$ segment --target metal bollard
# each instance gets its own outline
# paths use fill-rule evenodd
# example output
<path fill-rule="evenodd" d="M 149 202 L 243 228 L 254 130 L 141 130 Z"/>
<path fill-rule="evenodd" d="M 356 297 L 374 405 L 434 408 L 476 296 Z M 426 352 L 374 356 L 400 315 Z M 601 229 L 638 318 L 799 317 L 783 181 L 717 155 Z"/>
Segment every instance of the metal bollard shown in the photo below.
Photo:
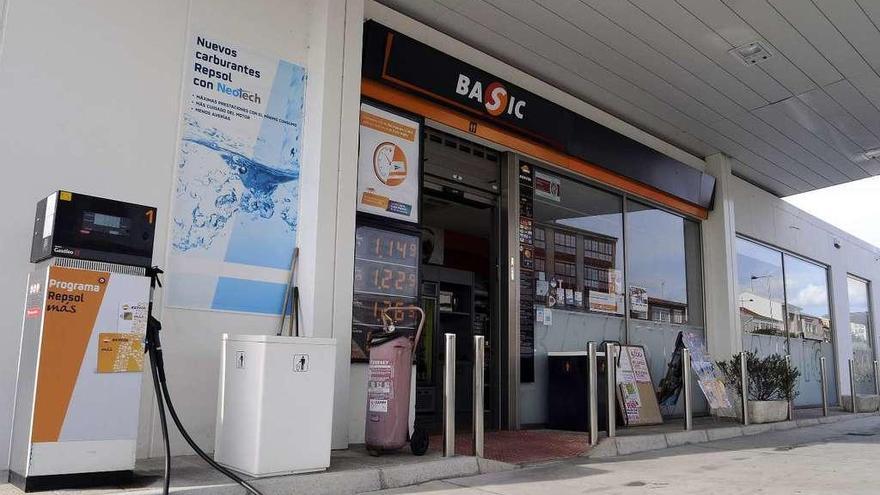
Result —
<path fill-rule="evenodd" d="M 605 348 L 606 371 L 607 405 L 607 414 L 608 422 L 607 429 L 608 437 L 612 438 L 616 436 L 616 344 L 607 341 Z"/>
<path fill-rule="evenodd" d="M 788 405 L 787 418 L 788 422 L 793 420 L 793 400 L 788 400 Z M 791 358 L 790 354 L 785 356 L 786 365 L 789 367 L 791 366 Z"/>
<path fill-rule="evenodd" d="M 456 335 L 451 333 L 445 333 L 445 340 L 444 386 L 443 391 L 443 457 L 451 457 L 455 455 L 455 380 L 456 356 Z"/>
<path fill-rule="evenodd" d="M 683 381 L 684 403 L 685 426 L 685 430 L 689 431 L 692 430 L 692 400 L 691 369 L 691 362 L 690 351 L 686 348 L 682 348 L 682 375 Z"/>
<path fill-rule="evenodd" d="M 588 342 L 589 376 L 588 407 L 589 413 L 589 423 L 590 443 L 592 447 L 598 444 L 598 395 L 597 391 L 598 381 L 597 377 L 598 371 L 596 351 L 596 342 Z"/>
<path fill-rule="evenodd" d="M 484 375 L 485 349 L 484 345 L 485 337 L 481 335 L 474 335 L 473 401 L 473 436 L 474 456 L 480 458 L 484 457 Z"/>
<path fill-rule="evenodd" d="M 857 397 L 855 385 L 854 366 L 854 361 L 851 357 L 848 361 L 849 377 L 851 396 L 852 413 L 857 413 Z"/>
<path fill-rule="evenodd" d="M 826 378 L 826 357 L 820 357 L 821 386 L 822 400 L 822 415 L 828 417 L 827 385 Z"/>
<path fill-rule="evenodd" d="M 880 395 L 880 380 L 877 380 L 878 374 L 879 372 L 880 374 L 880 368 L 878 368 L 878 364 L 877 361 L 874 361 L 874 392 L 876 395 Z"/>
<path fill-rule="evenodd" d="M 873 360 L 873 365 L 875 385 L 875 394 L 880 396 L 880 364 L 877 360 Z M 880 412 L 880 409 L 877 410 Z"/>
<path fill-rule="evenodd" d="M 742 392 L 741 396 L 743 425 L 749 425 L 748 402 L 748 386 L 749 382 L 747 360 L 747 356 L 745 352 L 740 353 L 741 359 L 741 376 Z"/>

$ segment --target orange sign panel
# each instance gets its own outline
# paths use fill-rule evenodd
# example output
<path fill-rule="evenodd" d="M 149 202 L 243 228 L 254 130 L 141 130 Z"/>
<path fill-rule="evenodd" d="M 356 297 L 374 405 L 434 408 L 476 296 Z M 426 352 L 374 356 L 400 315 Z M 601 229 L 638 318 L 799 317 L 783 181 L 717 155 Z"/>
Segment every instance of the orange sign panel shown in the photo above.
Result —
<path fill-rule="evenodd" d="M 98 337 L 98 355 L 97 372 L 102 373 L 142 372 L 144 368 L 144 348 L 143 335 L 135 333 L 100 333 Z"/>

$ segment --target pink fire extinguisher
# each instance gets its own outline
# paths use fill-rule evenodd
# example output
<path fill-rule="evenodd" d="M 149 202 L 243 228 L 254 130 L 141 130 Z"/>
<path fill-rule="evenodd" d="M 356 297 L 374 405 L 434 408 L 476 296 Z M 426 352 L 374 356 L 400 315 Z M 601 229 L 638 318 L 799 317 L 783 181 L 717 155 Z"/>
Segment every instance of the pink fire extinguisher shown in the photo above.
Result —
<path fill-rule="evenodd" d="M 428 450 L 429 440 L 427 432 L 422 428 L 414 427 L 411 436 L 409 428 L 410 399 L 412 383 L 412 372 L 413 354 L 419 342 L 425 319 L 425 312 L 417 306 L 387 308 L 382 314 L 384 331 L 372 333 L 368 338 L 369 359 L 365 443 L 368 451 L 374 455 L 402 448 L 409 440 L 411 450 L 414 455 L 422 455 Z M 410 333 L 398 333 L 393 319 L 387 313 L 388 309 L 399 311 L 415 311 L 420 315 L 415 336 Z"/>

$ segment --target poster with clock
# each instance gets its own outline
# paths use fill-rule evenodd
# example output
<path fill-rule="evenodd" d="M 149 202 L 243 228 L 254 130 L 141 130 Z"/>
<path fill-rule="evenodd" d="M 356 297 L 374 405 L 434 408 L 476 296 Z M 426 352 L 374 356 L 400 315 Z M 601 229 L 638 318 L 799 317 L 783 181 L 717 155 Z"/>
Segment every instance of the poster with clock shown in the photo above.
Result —
<path fill-rule="evenodd" d="M 399 309 L 418 304 L 420 248 L 420 238 L 418 234 L 362 224 L 356 227 L 353 299 L 353 318 L 351 360 L 358 362 L 366 362 L 368 358 L 367 339 L 370 333 L 383 330 L 382 314 L 385 309 L 394 320 L 398 331 L 415 331 L 418 316 L 415 311 Z"/>
<path fill-rule="evenodd" d="M 418 120 L 396 114 L 367 103 L 361 103 L 360 120 L 357 207 L 358 211 L 409 222 L 418 223 L 418 209 L 421 155 L 420 157 L 421 125 Z"/>

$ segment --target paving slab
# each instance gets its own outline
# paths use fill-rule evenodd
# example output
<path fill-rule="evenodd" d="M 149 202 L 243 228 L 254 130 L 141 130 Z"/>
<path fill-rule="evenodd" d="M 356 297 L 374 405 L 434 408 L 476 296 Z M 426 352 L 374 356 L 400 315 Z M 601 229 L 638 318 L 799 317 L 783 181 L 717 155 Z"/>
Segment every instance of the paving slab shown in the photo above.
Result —
<path fill-rule="evenodd" d="M 266 495 L 306 494 L 311 495 L 349 495 L 389 488 L 405 487 L 439 479 L 467 477 L 483 473 L 495 473 L 513 469 L 517 466 L 502 462 L 480 459 L 470 456 L 457 456 L 446 459 L 439 454 L 430 454 L 420 457 L 413 456 L 406 451 L 375 457 L 368 455 L 365 449 L 356 446 L 344 451 L 334 451 L 331 458 L 331 467 L 325 472 L 255 479 L 244 477 Z M 179 456 L 172 460 L 172 486 L 174 495 L 241 495 L 243 491 L 241 487 L 210 468 L 195 456 Z M 129 485 L 91 489 L 42 492 L 46 495 L 157 495 L 161 493 L 163 460 L 158 458 L 139 461 L 134 481 Z M 20 495 L 21 491 L 9 484 L 0 484 L 0 495 Z"/>
<path fill-rule="evenodd" d="M 880 453 L 880 417 L 874 416 L 783 430 L 773 430 L 761 435 L 739 436 L 724 440 L 688 445 L 597 460 L 584 457 L 506 472 L 433 482 L 397 490 L 382 491 L 374 495 L 393 495 L 414 494 L 437 495 L 619 495 L 647 493 L 695 495 L 740 495 L 744 493 L 877 495 L 880 484 L 880 472 L 875 467 L 877 457 Z"/>
<path fill-rule="evenodd" d="M 733 427 L 719 428 L 707 430 L 707 436 L 709 441 L 721 440 L 731 438 L 739 437 L 743 435 L 742 427 L 736 426 Z"/>
<path fill-rule="evenodd" d="M 667 433 L 665 436 L 668 447 L 677 447 L 683 445 L 699 443 L 704 443 L 708 441 L 707 430 L 692 430 L 690 431 L 684 431 Z"/>
<path fill-rule="evenodd" d="M 665 434 L 651 434 L 645 435 L 618 437 L 611 440 L 616 442 L 618 454 L 623 455 L 652 450 L 664 449 L 668 446 Z"/>

